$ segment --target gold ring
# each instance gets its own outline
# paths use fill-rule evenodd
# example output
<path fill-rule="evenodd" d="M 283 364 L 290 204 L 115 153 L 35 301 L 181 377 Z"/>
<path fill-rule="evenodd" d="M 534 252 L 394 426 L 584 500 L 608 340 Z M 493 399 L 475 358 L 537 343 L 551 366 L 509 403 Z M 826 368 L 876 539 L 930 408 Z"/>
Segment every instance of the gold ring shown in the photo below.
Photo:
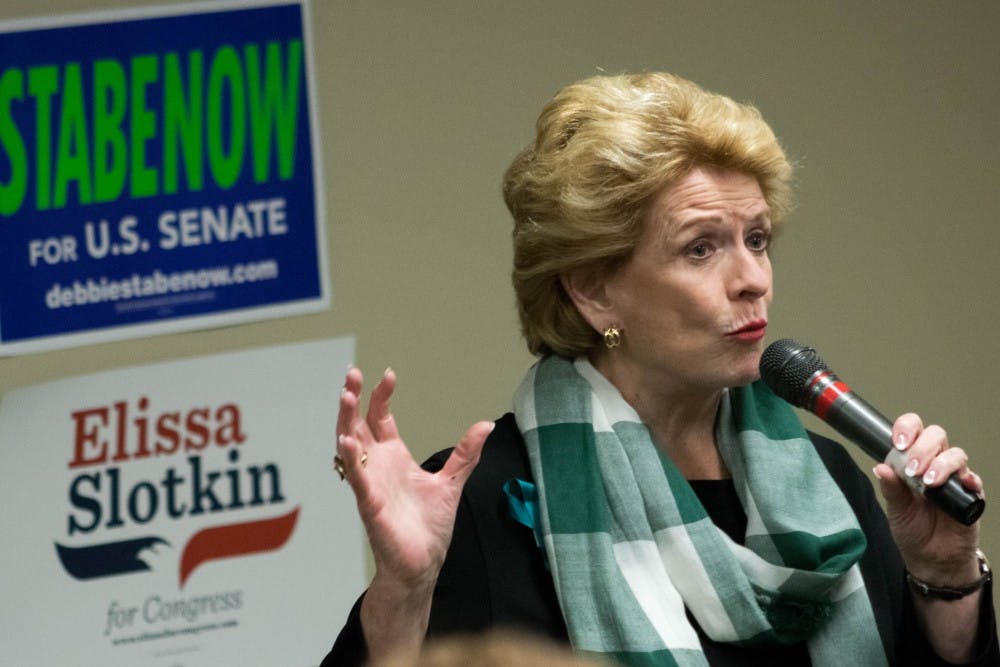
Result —
<path fill-rule="evenodd" d="M 334 460 L 334 468 L 339 475 L 341 480 L 346 479 L 346 473 L 343 459 L 339 455 L 335 455 Z"/>
<path fill-rule="evenodd" d="M 363 453 L 360 459 L 360 462 L 362 466 L 364 466 L 367 460 L 367 452 Z"/>

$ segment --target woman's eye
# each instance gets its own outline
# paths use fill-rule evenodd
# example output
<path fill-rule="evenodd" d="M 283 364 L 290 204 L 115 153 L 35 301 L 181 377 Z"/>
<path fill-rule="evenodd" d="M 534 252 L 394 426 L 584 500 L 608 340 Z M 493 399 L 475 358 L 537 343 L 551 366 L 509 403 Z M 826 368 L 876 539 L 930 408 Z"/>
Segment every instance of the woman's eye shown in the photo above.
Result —
<path fill-rule="evenodd" d="M 689 256 L 699 259 L 708 257 L 711 253 L 711 246 L 706 242 L 700 241 L 689 246 L 688 251 Z"/>
<path fill-rule="evenodd" d="M 770 235 L 763 231 L 756 231 L 747 236 L 747 245 L 751 250 L 758 251 L 765 251 L 769 245 Z"/>

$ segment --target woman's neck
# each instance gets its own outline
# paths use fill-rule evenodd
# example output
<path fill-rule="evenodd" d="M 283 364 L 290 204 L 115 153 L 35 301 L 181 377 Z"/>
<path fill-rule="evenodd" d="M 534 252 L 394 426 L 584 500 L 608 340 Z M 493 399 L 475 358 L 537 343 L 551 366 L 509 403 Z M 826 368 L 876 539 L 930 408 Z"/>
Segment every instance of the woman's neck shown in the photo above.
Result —
<path fill-rule="evenodd" d="M 728 479 L 731 475 L 720 455 L 715 439 L 715 423 L 723 393 L 722 389 L 702 389 L 689 386 L 681 387 L 628 369 L 607 361 L 607 356 L 599 356 L 591 360 L 592 365 L 618 389 L 624 399 L 637 413 L 650 432 L 654 444 L 672 460 L 686 479 Z"/>

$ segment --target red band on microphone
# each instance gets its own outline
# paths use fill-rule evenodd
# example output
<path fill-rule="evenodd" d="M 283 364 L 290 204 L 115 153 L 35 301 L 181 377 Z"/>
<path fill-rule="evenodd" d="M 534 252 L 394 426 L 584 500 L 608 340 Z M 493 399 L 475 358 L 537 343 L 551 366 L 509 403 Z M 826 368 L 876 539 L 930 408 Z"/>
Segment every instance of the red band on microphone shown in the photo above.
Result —
<path fill-rule="evenodd" d="M 825 385 L 820 393 L 815 400 L 813 411 L 821 419 L 825 420 L 829 411 L 836 401 L 843 396 L 851 392 L 849 387 L 830 373 L 828 372 L 823 372 L 816 377 L 811 384 L 814 388 L 819 382 Z"/>

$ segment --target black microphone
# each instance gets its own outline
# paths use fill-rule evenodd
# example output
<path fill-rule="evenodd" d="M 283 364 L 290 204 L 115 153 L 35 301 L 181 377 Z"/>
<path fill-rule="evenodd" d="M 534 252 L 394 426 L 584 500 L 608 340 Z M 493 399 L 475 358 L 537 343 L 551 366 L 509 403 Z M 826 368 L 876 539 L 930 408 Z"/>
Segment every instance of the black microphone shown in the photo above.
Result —
<path fill-rule="evenodd" d="M 801 345 L 790 339 L 781 339 L 768 346 L 763 353 L 759 365 L 762 378 L 775 394 L 795 406 L 809 410 L 859 446 L 874 459 L 890 464 L 902 479 L 953 518 L 965 525 L 972 525 L 986 509 L 983 497 L 965 490 L 954 473 L 942 486 L 927 488 L 918 477 L 907 477 L 903 471 L 907 456 L 892 446 L 892 425 L 886 417 L 856 394 L 829 369 L 813 348 Z"/>

